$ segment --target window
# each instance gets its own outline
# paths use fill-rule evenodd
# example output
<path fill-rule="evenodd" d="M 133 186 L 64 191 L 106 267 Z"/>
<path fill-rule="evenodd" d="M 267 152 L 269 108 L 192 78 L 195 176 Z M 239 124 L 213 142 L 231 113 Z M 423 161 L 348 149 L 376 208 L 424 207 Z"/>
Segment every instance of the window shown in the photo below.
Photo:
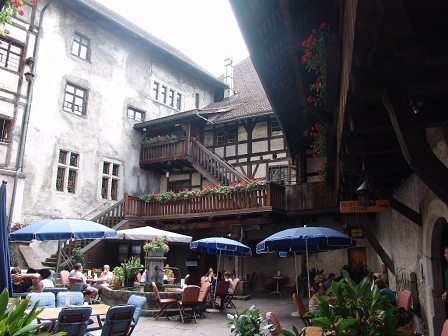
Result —
<path fill-rule="evenodd" d="M 172 107 L 174 106 L 174 92 L 173 90 L 169 90 L 168 99 L 168 100 L 167 104 Z"/>
<path fill-rule="evenodd" d="M 199 108 L 200 100 L 200 96 L 197 92 L 195 95 L 195 107 L 198 108 Z"/>
<path fill-rule="evenodd" d="M 119 246 L 118 261 L 121 262 L 126 261 L 124 260 L 128 259 L 128 255 L 129 245 L 127 244 L 120 244 Z"/>
<path fill-rule="evenodd" d="M 158 100 L 159 94 L 159 83 L 155 82 L 153 84 L 152 94 L 152 98 Z"/>
<path fill-rule="evenodd" d="M 354 228 L 350 228 L 349 236 L 353 238 L 364 238 L 364 236 L 362 230 L 358 227 Z"/>
<path fill-rule="evenodd" d="M 178 192 L 186 188 L 190 189 L 191 187 L 191 181 L 189 180 L 179 180 L 177 181 L 169 181 L 167 187 L 167 189 L 171 191 Z"/>
<path fill-rule="evenodd" d="M 56 190 L 59 191 L 71 193 L 75 193 L 79 167 L 79 154 L 63 150 L 60 150 L 59 152 L 57 172 L 56 183 Z"/>
<path fill-rule="evenodd" d="M 269 173 L 268 180 L 275 182 L 279 184 L 284 185 L 288 180 L 289 171 L 289 167 L 287 166 L 272 166 L 270 167 L 269 168 Z"/>
<path fill-rule="evenodd" d="M 139 121 L 143 121 L 144 119 L 145 112 L 135 109 L 131 107 L 128 107 L 128 111 L 127 114 L 128 118 L 130 118 Z"/>
<path fill-rule="evenodd" d="M 81 58 L 86 60 L 90 58 L 90 40 L 76 33 L 73 36 L 72 44 L 72 48 L 71 53 Z"/>
<path fill-rule="evenodd" d="M 10 127 L 11 121 L 7 119 L 1 118 L 0 119 L 0 142 L 5 143 L 9 143 L 10 141 L 9 137 L 10 137 L 9 131 L 10 133 Z"/>
<path fill-rule="evenodd" d="M 217 136 L 216 141 L 218 146 L 226 143 L 232 143 L 237 141 L 238 137 L 238 131 L 237 127 L 236 127 L 225 130 L 218 130 L 216 134 Z"/>
<path fill-rule="evenodd" d="M 101 197 L 104 199 L 114 200 L 118 200 L 118 191 L 120 180 L 119 174 L 120 172 L 120 165 L 115 163 L 104 161 L 103 163 L 102 178 Z"/>
<path fill-rule="evenodd" d="M 180 110 L 181 108 L 181 97 L 182 97 L 180 93 L 177 93 L 176 96 L 176 109 Z"/>
<path fill-rule="evenodd" d="M 161 102 L 165 104 L 166 104 L 166 98 L 167 88 L 166 86 L 162 86 L 161 95 Z"/>
<path fill-rule="evenodd" d="M 274 135 L 281 133 L 282 131 L 278 121 L 276 120 L 272 120 L 271 123 L 271 134 Z"/>
<path fill-rule="evenodd" d="M 21 46 L 12 43 L 4 39 L 0 38 L 0 66 L 10 70 L 18 72 L 20 67 L 23 49 Z"/>
<path fill-rule="evenodd" d="M 65 92 L 63 108 L 66 111 L 68 111 L 78 115 L 85 115 L 85 110 L 87 99 L 87 90 L 79 87 L 73 84 L 67 83 L 66 85 Z"/>

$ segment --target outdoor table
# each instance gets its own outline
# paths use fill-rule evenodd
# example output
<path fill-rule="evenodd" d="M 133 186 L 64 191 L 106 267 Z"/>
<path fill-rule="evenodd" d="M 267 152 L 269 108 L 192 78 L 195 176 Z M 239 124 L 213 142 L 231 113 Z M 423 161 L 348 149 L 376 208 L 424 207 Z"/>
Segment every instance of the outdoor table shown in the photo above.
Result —
<path fill-rule="evenodd" d="M 181 293 L 183 292 L 183 288 L 171 287 L 167 288 L 165 288 L 165 292 L 177 292 Z"/>
<path fill-rule="evenodd" d="M 277 276 L 273 276 L 272 278 L 276 283 L 276 291 L 271 292 L 270 294 L 276 294 L 281 295 L 281 292 L 279 290 L 279 282 L 284 281 L 282 280 L 288 281 L 289 279 L 289 277 Z"/>
<path fill-rule="evenodd" d="M 320 336 L 322 331 L 320 327 L 314 326 L 307 326 L 305 330 L 304 336 Z"/>
<path fill-rule="evenodd" d="M 58 318 L 59 314 L 63 307 L 58 307 L 54 308 L 44 308 L 40 314 L 36 317 L 39 324 L 43 320 L 50 320 L 51 322 L 47 332 L 51 332 L 54 327 L 54 325 Z M 92 309 L 91 317 L 96 316 L 98 323 L 99 327 L 89 328 L 86 330 L 89 331 L 101 329 L 102 324 L 101 319 L 101 315 L 106 315 L 108 310 L 110 306 L 106 304 L 96 304 L 94 305 L 89 305 Z M 68 306 L 71 307 L 79 307 L 77 306 Z M 39 333 L 41 333 L 41 329 L 39 329 Z"/>

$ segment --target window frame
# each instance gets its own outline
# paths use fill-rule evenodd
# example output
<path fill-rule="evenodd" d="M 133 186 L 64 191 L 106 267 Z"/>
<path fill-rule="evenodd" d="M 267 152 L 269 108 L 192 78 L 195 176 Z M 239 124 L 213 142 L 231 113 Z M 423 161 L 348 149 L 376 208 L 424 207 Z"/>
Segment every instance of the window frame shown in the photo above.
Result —
<path fill-rule="evenodd" d="M 167 190 L 170 191 L 178 192 L 185 189 L 186 188 L 191 189 L 192 187 L 191 179 L 187 179 L 183 180 L 167 181 Z"/>
<path fill-rule="evenodd" d="M 290 169 L 289 165 L 276 165 L 274 166 L 269 166 L 268 169 L 267 174 L 268 172 L 267 180 L 282 185 L 286 185 L 289 181 Z M 278 169 L 279 179 L 272 179 L 273 171 Z"/>
<path fill-rule="evenodd" d="M 79 179 L 80 163 L 80 154 L 77 152 L 63 149 L 59 149 L 58 154 L 56 172 L 56 184 L 55 188 L 57 192 L 58 191 L 71 194 L 76 194 L 77 187 Z M 64 162 L 61 162 L 61 154 L 65 152 L 64 158 Z M 76 160 L 75 164 L 73 164 L 72 160 L 73 156 Z M 61 178 L 59 172 L 62 171 L 62 181 L 60 182 Z M 73 182 L 69 179 L 74 176 Z M 74 186 L 69 186 L 72 184 Z"/>
<path fill-rule="evenodd" d="M 121 162 L 115 160 L 104 158 L 102 161 L 101 169 L 100 190 L 100 197 L 101 199 L 117 201 L 118 199 L 118 195 L 121 191 L 122 183 L 122 174 L 123 166 Z M 107 163 L 107 171 L 104 170 Z M 105 180 L 108 183 L 105 187 Z M 115 173 L 115 168 L 117 170 Z"/>
<path fill-rule="evenodd" d="M 10 135 L 12 123 L 12 121 L 13 120 L 1 117 L 0 118 L 0 143 L 2 143 L 6 144 L 10 143 Z"/>
<path fill-rule="evenodd" d="M 146 111 L 141 110 L 133 107 L 132 106 L 128 106 L 127 109 L 127 117 L 130 119 L 138 121 L 144 121 L 145 119 Z M 136 118 L 136 114 L 138 113 L 141 114 L 141 119 Z M 132 116 L 130 116 L 130 111 L 133 111 Z"/>
<path fill-rule="evenodd" d="M 81 59 L 88 61 L 90 61 L 91 57 L 91 39 L 75 31 L 72 36 L 72 40 L 71 49 L 70 51 L 72 55 L 76 56 Z M 87 46 L 84 45 L 85 49 L 86 49 L 85 56 L 86 57 L 82 57 L 81 52 L 83 44 L 83 40 L 88 42 Z M 78 45 L 78 52 L 74 54 L 73 50 L 75 43 Z M 77 37 L 81 40 L 79 42 L 75 41 L 76 36 Z"/>
<path fill-rule="evenodd" d="M 4 64 L 2 61 L 3 57 L 3 53 L 0 53 L 0 68 L 6 69 L 15 72 L 20 72 L 22 68 L 24 47 L 21 45 L 17 43 L 11 41 L 0 36 L 0 50 L 6 51 L 5 52 L 6 58 Z M 13 55 L 17 56 L 17 62 L 16 62 L 12 64 L 17 64 L 17 67 L 12 67 L 14 68 L 9 67 L 11 55 Z M 11 47 L 17 48 L 20 49 L 21 53 L 22 54 L 18 54 L 13 51 L 11 51 Z M 8 48 L 5 48 L 5 44 L 8 44 Z"/>
<path fill-rule="evenodd" d="M 64 93 L 63 104 L 62 109 L 66 112 L 72 113 L 79 116 L 84 116 L 88 113 L 87 112 L 88 90 L 71 82 L 67 81 L 64 89 Z M 73 101 L 71 103 L 73 108 L 70 108 L 65 104 L 70 102 L 66 100 L 68 94 L 74 97 Z M 74 107 L 75 106 L 80 106 L 82 107 L 82 111 L 81 113 L 75 112 Z M 74 102 L 76 98 L 82 99 L 82 105 L 78 105 L 74 103 Z M 70 86 L 74 88 L 74 89 L 73 93 L 67 91 L 67 87 L 69 87 Z M 84 96 L 77 96 L 75 92 L 80 91 L 84 93 Z"/>
<path fill-rule="evenodd" d="M 153 80 L 151 85 L 151 89 L 150 98 L 160 103 L 176 109 L 176 110 L 181 111 L 182 109 L 183 100 L 184 95 L 180 92 L 172 88 L 168 85 L 162 82 L 157 80 Z"/>
<path fill-rule="evenodd" d="M 280 125 L 278 121 L 278 120 L 273 119 L 275 120 L 271 120 L 270 126 L 271 131 L 271 135 L 280 135 L 282 134 L 282 130 Z"/>

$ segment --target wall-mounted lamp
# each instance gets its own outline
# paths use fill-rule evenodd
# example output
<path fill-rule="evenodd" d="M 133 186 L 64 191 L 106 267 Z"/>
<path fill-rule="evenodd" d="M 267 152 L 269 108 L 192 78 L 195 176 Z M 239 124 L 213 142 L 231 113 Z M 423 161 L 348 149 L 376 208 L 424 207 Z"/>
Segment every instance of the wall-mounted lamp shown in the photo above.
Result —
<path fill-rule="evenodd" d="M 230 232 L 227 232 L 226 235 L 229 239 L 231 236 L 232 236 Z"/>
<path fill-rule="evenodd" d="M 34 63 L 34 59 L 33 57 L 29 57 L 25 60 L 25 64 L 31 68 L 32 68 L 32 67 Z"/>
<path fill-rule="evenodd" d="M 25 76 L 26 81 L 31 82 L 33 80 L 34 76 L 34 74 L 30 72 L 28 72 L 24 74 Z"/>
<path fill-rule="evenodd" d="M 371 184 L 370 182 L 369 184 L 369 178 L 366 171 L 363 162 L 363 166 L 360 178 L 360 185 L 356 191 L 358 195 L 358 202 L 360 206 L 368 206 L 372 205 L 371 198 L 371 193 L 372 195 L 375 191 Z"/>

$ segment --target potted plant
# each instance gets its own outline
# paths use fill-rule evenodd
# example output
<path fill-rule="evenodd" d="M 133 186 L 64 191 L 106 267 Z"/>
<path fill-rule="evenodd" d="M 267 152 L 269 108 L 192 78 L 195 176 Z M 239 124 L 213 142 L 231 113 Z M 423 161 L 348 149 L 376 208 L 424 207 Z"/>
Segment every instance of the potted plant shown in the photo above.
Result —
<path fill-rule="evenodd" d="M 118 289 L 121 285 L 124 280 L 124 276 L 125 277 L 123 268 L 120 266 L 116 266 L 113 270 L 112 272 L 114 276 L 113 285 L 114 289 Z"/>
<path fill-rule="evenodd" d="M 342 273 L 343 277 L 339 282 L 333 281 L 331 286 L 327 292 L 327 296 L 321 296 L 317 295 L 319 311 L 309 313 L 313 322 L 317 322 L 322 329 L 323 334 L 360 336 L 365 335 L 407 335 L 404 333 L 395 331 L 398 320 L 397 307 L 391 305 L 387 297 L 380 294 L 378 288 L 371 282 L 371 276 L 366 276 L 358 285 L 351 279 L 347 271 L 343 270 Z M 326 301 L 331 298 L 331 305 Z"/>
<path fill-rule="evenodd" d="M 155 238 L 144 243 L 143 248 L 147 255 L 157 255 L 162 256 L 169 251 L 168 241 L 163 237 L 160 236 Z"/>
<path fill-rule="evenodd" d="M 235 334 L 235 336 L 241 336 L 264 335 L 269 335 L 275 327 L 273 324 L 269 324 L 262 327 L 261 324 L 265 322 L 265 320 L 257 308 L 253 305 L 249 308 L 244 310 L 241 314 L 237 313 L 235 315 L 227 314 L 228 323 L 231 328 L 231 332 Z"/>
<path fill-rule="evenodd" d="M 125 260 L 121 265 L 122 270 L 123 268 L 124 278 L 124 285 L 127 287 L 132 287 L 134 286 L 134 282 L 136 278 L 137 273 L 144 267 L 141 263 L 139 258 L 133 256 L 127 260 Z"/>

